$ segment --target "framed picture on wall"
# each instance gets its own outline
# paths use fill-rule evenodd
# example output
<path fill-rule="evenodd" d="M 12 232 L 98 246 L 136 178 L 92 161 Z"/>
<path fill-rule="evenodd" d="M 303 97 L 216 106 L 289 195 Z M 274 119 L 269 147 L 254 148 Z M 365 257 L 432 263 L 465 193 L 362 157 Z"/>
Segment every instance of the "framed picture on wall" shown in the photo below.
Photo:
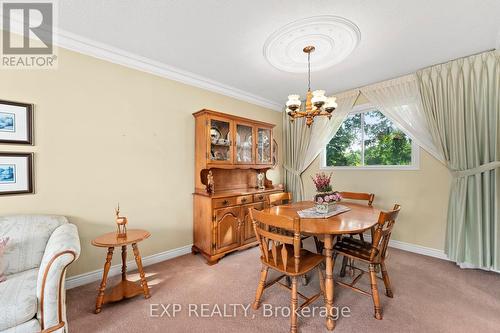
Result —
<path fill-rule="evenodd" d="M 33 111 L 33 105 L 29 104 L 0 100 L 0 143 L 19 144 L 25 144 L 32 145 L 33 143 L 32 133 Z"/>
<path fill-rule="evenodd" d="M 24 194 L 33 193 L 33 153 L 12 153 L 0 153 L 0 195 Z"/>

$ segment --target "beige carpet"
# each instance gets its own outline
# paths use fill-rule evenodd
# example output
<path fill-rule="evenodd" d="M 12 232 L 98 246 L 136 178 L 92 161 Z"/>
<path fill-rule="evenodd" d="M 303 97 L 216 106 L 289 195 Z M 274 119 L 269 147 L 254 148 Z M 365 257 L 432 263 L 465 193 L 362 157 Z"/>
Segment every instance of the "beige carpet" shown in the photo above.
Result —
<path fill-rule="evenodd" d="M 231 304 L 248 304 L 252 302 L 259 275 L 258 248 L 229 255 L 214 266 L 207 266 L 200 256 L 187 255 L 146 268 L 152 296 L 148 301 L 140 297 L 105 306 L 99 315 L 93 313 L 95 299 L 98 282 L 70 290 L 67 295 L 69 328 L 71 332 L 231 332 L 289 332 L 289 317 L 265 317 L 262 310 L 255 311 L 250 308 L 246 317 L 242 308 L 238 308 L 234 317 Z M 338 320 L 335 332 L 477 332 L 500 332 L 500 274 L 475 270 L 462 270 L 452 263 L 393 249 L 389 250 L 388 269 L 392 280 L 395 297 L 390 299 L 383 295 L 383 283 L 379 284 L 384 317 L 382 321 L 374 320 L 370 298 L 339 286 L 335 290 L 335 305 L 339 307 L 350 307 L 350 317 L 342 317 Z M 275 285 L 264 292 L 263 302 L 276 307 L 289 306 L 290 294 L 286 289 Z M 317 316 L 299 319 L 299 331 L 304 332 L 327 332 L 324 318 Z M 173 317 L 150 317 L 150 305 L 161 303 L 167 308 L 169 304 L 182 304 L 182 310 Z M 308 286 L 299 288 L 305 295 L 311 295 L 320 287 L 315 273 Z M 214 317 L 197 317 L 205 314 L 200 310 L 205 303 L 207 314 L 226 305 L 226 318 L 218 314 Z M 153 305 L 153 314 L 158 315 L 163 312 L 162 307 Z M 313 305 L 319 308 L 322 304 L 321 298 Z M 361 285 L 369 288 L 365 277 Z M 194 304 L 190 316 L 189 303 Z M 133 271 L 130 278 L 137 279 Z M 172 305 L 168 309 L 173 316 Z M 117 276 L 111 281 L 116 282 Z"/>

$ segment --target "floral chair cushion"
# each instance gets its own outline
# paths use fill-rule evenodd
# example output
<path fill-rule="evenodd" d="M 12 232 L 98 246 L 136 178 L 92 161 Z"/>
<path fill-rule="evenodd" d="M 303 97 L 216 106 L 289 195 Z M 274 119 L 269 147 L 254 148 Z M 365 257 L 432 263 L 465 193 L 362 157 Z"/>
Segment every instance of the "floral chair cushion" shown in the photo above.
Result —
<path fill-rule="evenodd" d="M 55 229 L 63 224 L 68 223 L 67 219 L 63 216 L 34 215 L 30 216 L 26 215 L 18 215 L 16 216 L 8 216 L 0 217 L 0 238 L 10 237 L 10 239 L 3 256 L 3 260 L 5 264 L 5 275 L 13 274 L 27 270 L 39 267 L 45 250 L 48 239 Z"/>
<path fill-rule="evenodd" d="M 29 321 L 8 329 L 0 332 L 1 333 L 27 333 L 40 332 L 41 330 L 40 323 L 37 319 L 33 319 Z M 56 332 L 59 333 L 63 333 L 61 332 Z"/>
<path fill-rule="evenodd" d="M 33 269 L 10 275 L 5 282 L 0 283 L 0 331 L 2 331 L 26 322 L 35 317 L 37 310 L 37 297 L 36 293 L 38 269 Z"/>
<path fill-rule="evenodd" d="M 5 262 L 3 256 L 7 243 L 9 239 L 8 237 L 4 238 L 0 238 L 0 282 L 2 282 L 6 280 L 4 273 L 6 267 Z"/>

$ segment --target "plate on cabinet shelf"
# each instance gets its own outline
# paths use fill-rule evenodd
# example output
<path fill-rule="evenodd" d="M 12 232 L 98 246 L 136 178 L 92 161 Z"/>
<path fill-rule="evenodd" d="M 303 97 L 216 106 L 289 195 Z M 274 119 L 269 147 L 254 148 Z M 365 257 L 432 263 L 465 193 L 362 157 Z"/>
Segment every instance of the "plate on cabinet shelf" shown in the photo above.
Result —
<path fill-rule="evenodd" d="M 270 143 L 269 136 L 268 137 L 267 133 L 263 132 L 259 132 L 259 142 L 261 143 L 268 144 Z"/>
<path fill-rule="evenodd" d="M 213 127 L 210 130 L 210 134 L 212 143 L 217 143 L 218 141 L 221 137 L 221 133 L 217 128 Z"/>
<path fill-rule="evenodd" d="M 239 143 L 241 144 L 239 145 L 245 145 L 243 144 L 247 143 L 251 145 L 252 139 L 252 135 L 246 135 L 242 141 L 239 133 L 237 131 L 236 136 L 236 142 Z"/>

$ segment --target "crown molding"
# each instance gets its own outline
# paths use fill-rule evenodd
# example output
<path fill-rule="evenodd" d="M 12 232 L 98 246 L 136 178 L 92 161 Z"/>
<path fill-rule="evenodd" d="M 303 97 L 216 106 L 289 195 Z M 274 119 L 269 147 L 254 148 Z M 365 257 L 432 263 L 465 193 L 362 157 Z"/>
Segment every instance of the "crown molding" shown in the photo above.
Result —
<path fill-rule="evenodd" d="M 164 64 L 160 62 L 101 43 L 57 28 L 55 41 L 53 42 L 58 46 L 73 51 L 127 67 L 200 88 L 273 110 L 282 112 L 282 105 L 276 102 L 202 76 Z"/>

